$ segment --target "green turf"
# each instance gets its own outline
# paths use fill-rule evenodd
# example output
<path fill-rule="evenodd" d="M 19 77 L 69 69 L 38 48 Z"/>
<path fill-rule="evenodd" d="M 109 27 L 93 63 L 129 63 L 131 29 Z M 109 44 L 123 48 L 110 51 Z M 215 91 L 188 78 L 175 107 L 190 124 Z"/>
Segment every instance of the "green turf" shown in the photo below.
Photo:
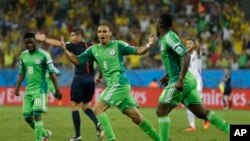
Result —
<path fill-rule="evenodd" d="M 176 109 L 170 114 L 171 120 L 171 135 L 172 141 L 229 141 L 229 137 L 224 133 L 212 126 L 206 131 L 203 128 L 202 121 L 197 119 L 196 122 L 198 130 L 195 132 L 189 133 L 183 130 L 188 126 L 186 114 L 186 110 L 182 109 Z M 34 141 L 34 133 L 32 129 L 24 122 L 22 115 L 22 107 L 5 107 L 1 106 L 0 109 L 0 141 Z M 48 113 L 43 116 L 44 127 L 53 131 L 53 135 L 50 141 L 65 141 L 73 135 L 73 126 L 71 118 L 71 113 L 70 108 L 66 107 L 49 107 Z M 116 108 L 111 108 L 113 109 L 109 109 L 107 113 L 110 118 L 111 122 L 116 134 L 118 141 L 150 141 L 150 139 L 135 125 L 124 115 L 119 112 Z M 216 111 L 226 120 L 230 123 L 235 124 L 250 124 L 250 115 L 249 111 Z M 81 112 L 82 125 L 81 126 L 81 133 L 84 141 L 96 141 L 97 139 L 94 126 L 90 121 L 86 115 Z M 154 126 L 158 129 L 157 119 L 155 115 L 155 109 L 140 109 L 144 116 L 152 122 Z"/>

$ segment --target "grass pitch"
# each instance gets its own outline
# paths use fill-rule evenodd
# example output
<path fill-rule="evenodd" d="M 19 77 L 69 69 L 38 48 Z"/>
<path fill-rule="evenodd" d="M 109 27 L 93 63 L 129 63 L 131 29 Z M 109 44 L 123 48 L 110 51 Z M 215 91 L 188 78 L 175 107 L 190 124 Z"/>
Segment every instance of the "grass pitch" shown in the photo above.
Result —
<path fill-rule="evenodd" d="M 170 116 L 171 120 L 171 137 L 172 141 L 229 141 L 229 136 L 212 126 L 208 130 L 204 130 L 202 121 L 196 118 L 197 132 L 187 132 L 184 130 L 188 125 L 186 110 L 184 109 L 176 109 L 171 112 Z M 22 107 L 6 107 L 2 106 L 0 109 L 0 141 L 34 141 L 34 132 L 25 122 L 22 115 Z M 74 131 L 71 116 L 71 111 L 69 107 L 49 107 L 47 112 L 43 117 L 44 127 L 51 130 L 53 132 L 53 136 L 50 139 L 50 141 L 66 141 L 73 136 Z M 115 108 L 111 108 L 106 112 L 110 119 L 117 138 L 120 141 L 151 141 L 141 130 L 141 129 L 132 123 L 125 115 L 121 114 L 119 110 Z M 249 111 L 228 111 L 216 110 L 216 112 L 222 116 L 225 120 L 232 124 L 250 124 L 250 115 Z M 82 111 L 81 114 L 81 134 L 83 138 L 83 141 L 97 141 L 94 125 Z M 155 109 L 147 108 L 141 108 L 140 110 L 147 119 L 152 122 L 153 126 L 158 130 L 157 118 L 155 114 Z M 104 141 L 108 140 L 105 137 L 103 140 Z"/>

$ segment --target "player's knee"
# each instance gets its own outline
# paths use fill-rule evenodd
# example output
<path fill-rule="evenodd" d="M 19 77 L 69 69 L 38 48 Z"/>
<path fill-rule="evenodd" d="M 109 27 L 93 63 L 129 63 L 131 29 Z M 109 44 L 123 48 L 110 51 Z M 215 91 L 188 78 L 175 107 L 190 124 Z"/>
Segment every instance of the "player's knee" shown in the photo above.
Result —
<path fill-rule="evenodd" d="M 158 117 L 167 116 L 167 113 L 163 110 L 158 108 L 156 111 L 156 114 Z"/>
<path fill-rule="evenodd" d="M 138 115 L 134 114 L 136 115 L 131 115 L 130 117 L 133 122 L 138 125 L 142 122 L 143 117 L 140 117 L 140 115 Z"/>
<path fill-rule="evenodd" d="M 33 121 L 33 117 L 29 116 L 30 117 L 24 117 L 25 121 L 28 123 L 34 122 Z"/>

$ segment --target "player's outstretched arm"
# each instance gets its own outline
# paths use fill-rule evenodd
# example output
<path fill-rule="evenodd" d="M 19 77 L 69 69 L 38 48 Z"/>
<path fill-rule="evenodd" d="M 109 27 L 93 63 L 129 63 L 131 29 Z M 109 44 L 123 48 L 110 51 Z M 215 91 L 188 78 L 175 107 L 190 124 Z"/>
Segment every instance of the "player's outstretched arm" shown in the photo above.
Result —
<path fill-rule="evenodd" d="M 55 46 L 61 46 L 61 42 L 58 40 L 50 38 L 47 38 L 45 34 L 36 34 L 35 36 L 36 40 L 41 41 L 48 44 Z"/>
<path fill-rule="evenodd" d="M 64 41 L 64 39 L 62 36 L 60 42 L 61 46 L 60 46 L 63 50 L 68 59 L 73 63 L 77 65 L 80 64 L 80 63 L 77 58 L 77 56 L 71 53 L 66 49 L 66 45 Z"/>
<path fill-rule="evenodd" d="M 154 43 L 156 40 L 156 36 L 153 34 L 151 34 L 148 40 L 148 43 L 144 46 L 137 48 L 136 53 L 136 55 L 140 55 L 145 54 Z"/>
<path fill-rule="evenodd" d="M 19 90 L 20 87 L 22 82 L 23 82 L 24 78 L 24 74 L 19 74 L 18 78 L 15 89 L 15 95 L 18 96 L 20 95 Z"/>

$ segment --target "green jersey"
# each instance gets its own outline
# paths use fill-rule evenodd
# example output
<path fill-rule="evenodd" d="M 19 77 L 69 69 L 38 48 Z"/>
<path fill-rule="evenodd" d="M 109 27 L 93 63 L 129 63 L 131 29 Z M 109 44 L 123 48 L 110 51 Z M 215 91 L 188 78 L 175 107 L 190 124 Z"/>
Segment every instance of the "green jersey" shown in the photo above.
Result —
<path fill-rule="evenodd" d="M 29 51 L 27 50 L 23 52 L 22 53 L 20 57 L 20 66 L 19 73 L 24 74 L 26 74 L 25 75 L 27 79 L 26 93 L 32 94 L 47 93 L 47 85 L 45 76 L 47 71 L 50 73 L 54 72 L 54 67 L 51 59 L 49 53 L 41 49 L 37 49 L 34 53 L 29 53 Z"/>
<path fill-rule="evenodd" d="M 123 85 L 124 84 L 130 84 L 125 72 L 125 70 L 123 58 L 124 55 L 135 54 L 136 50 L 136 48 L 122 41 L 113 40 L 108 43 L 106 47 L 104 47 L 100 44 L 93 45 L 90 47 L 83 53 L 77 56 L 80 63 L 83 64 L 87 61 L 92 60 L 92 61 L 96 61 L 107 83 L 107 85 L 113 84 L 118 82 Z"/>
<path fill-rule="evenodd" d="M 162 38 L 161 36 L 160 42 L 161 54 L 163 62 L 168 74 L 170 79 L 169 82 L 172 83 L 176 82 L 178 80 L 181 70 L 182 57 L 187 53 L 187 51 L 177 34 L 171 30 L 170 29 Z"/>

